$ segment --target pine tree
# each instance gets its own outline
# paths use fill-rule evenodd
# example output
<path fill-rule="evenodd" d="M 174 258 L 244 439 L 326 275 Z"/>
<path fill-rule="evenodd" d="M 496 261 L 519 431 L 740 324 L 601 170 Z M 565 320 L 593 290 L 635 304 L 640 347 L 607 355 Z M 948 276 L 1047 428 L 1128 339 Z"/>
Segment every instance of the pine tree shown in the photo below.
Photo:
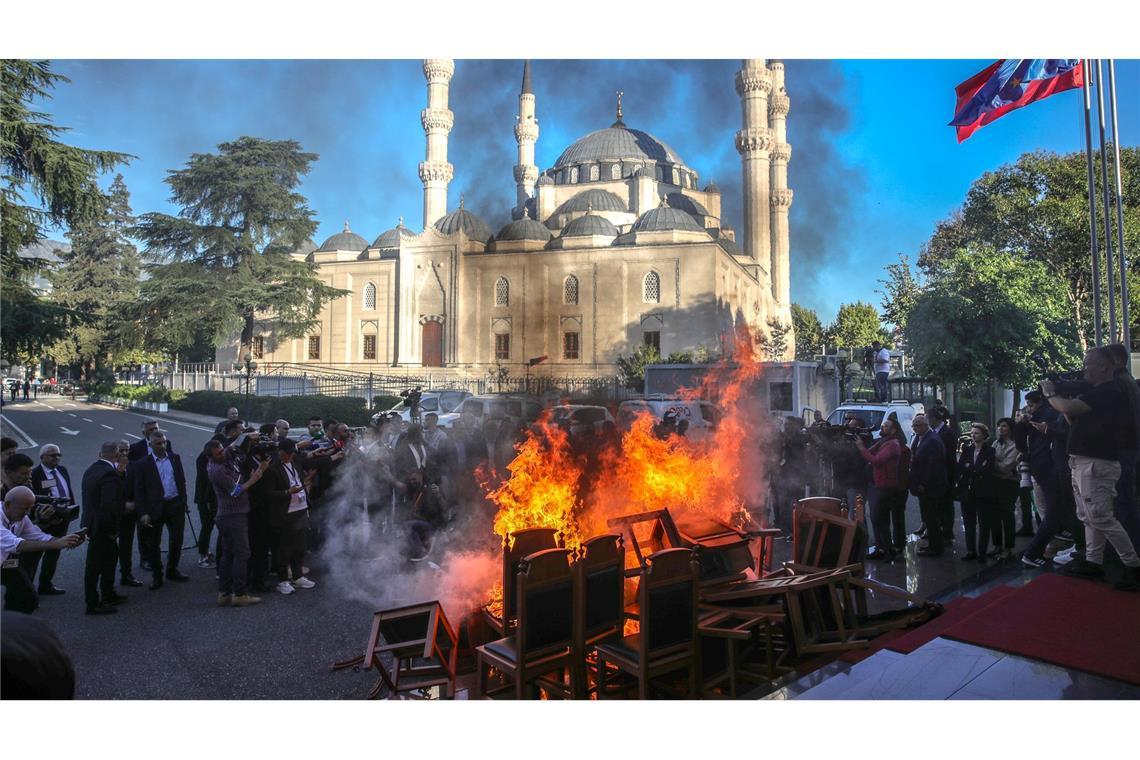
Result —
<path fill-rule="evenodd" d="M 145 327 L 148 343 L 177 348 L 193 345 L 203 331 L 219 340 L 239 331 L 243 351 L 251 347 L 256 317 L 273 319 L 277 337 L 301 337 L 316 323 L 324 304 L 346 292 L 326 285 L 316 277 L 314 264 L 289 256 L 308 240 L 317 227 L 306 200 L 296 189 L 317 154 L 303 152 L 298 142 L 242 137 L 235 141 L 219 144 L 217 153 L 192 155 L 185 168 L 168 172 L 173 202 L 183 208 L 177 217 L 159 213 L 143 214 L 135 230 L 155 264 L 147 268 L 151 276 L 142 284 L 137 322 Z"/>

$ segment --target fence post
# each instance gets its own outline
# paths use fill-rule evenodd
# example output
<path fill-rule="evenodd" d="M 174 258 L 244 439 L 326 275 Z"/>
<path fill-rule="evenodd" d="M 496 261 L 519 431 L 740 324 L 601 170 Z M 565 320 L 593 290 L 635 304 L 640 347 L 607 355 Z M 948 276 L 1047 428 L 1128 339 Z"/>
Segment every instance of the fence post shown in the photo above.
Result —
<path fill-rule="evenodd" d="M 366 402 L 368 410 L 371 410 L 373 402 L 373 395 L 374 391 L 373 386 L 373 374 L 370 370 L 368 377 L 367 394 Z"/>

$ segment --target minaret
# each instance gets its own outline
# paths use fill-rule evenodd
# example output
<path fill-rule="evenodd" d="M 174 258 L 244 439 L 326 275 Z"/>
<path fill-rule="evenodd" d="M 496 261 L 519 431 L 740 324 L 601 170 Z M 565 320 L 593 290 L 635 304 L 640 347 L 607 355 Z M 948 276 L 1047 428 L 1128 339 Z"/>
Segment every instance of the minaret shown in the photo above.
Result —
<path fill-rule="evenodd" d="M 742 68 L 736 74 L 736 90 L 741 99 L 743 123 L 736 136 L 735 144 L 742 160 L 744 225 L 743 246 L 745 253 L 770 273 L 771 241 L 769 224 L 770 208 L 769 184 L 770 180 L 769 154 L 772 144 L 772 133 L 768 126 L 768 97 L 771 86 L 770 74 L 762 59 L 750 59 L 742 61 Z M 769 281 L 761 284 L 767 286 Z"/>
<path fill-rule="evenodd" d="M 448 185 L 453 176 L 453 166 L 447 160 L 448 136 L 454 122 L 454 115 L 448 108 L 448 95 L 449 83 L 454 73 L 454 62 L 450 59 L 427 59 L 422 63 L 428 91 L 428 107 L 421 112 L 421 119 L 426 138 L 426 160 L 419 164 L 419 176 L 424 186 L 424 205 L 423 226 L 425 230 L 446 214 Z"/>
<path fill-rule="evenodd" d="M 535 98 L 531 84 L 530 60 L 524 63 L 522 84 L 519 96 L 519 109 L 515 131 L 516 140 L 518 144 L 518 161 L 514 168 L 517 193 L 517 207 L 515 211 L 515 218 L 522 218 L 522 212 L 527 201 L 535 196 L 535 185 L 540 171 L 535 163 L 535 145 L 539 135 L 539 128 L 536 116 Z"/>
<path fill-rule="evenodd" d="M 783 62 L 772 61 L 769 66 L 772 82 L 772 89 L 768 105 L 774 143 L 771 152 L 771 199 L 771 263 L 772 291 L 779 310 L 778 318 L 783 322 L 790 323 L 790 284 L 789 279 L 790 259 L 789 214 L 794 192 L 788 188 L 787 168 L 791 155 L 791 146 L 787 141 L 786 118 L 790 108 L 790 101 L 785 88 L 785 75 Z"/>

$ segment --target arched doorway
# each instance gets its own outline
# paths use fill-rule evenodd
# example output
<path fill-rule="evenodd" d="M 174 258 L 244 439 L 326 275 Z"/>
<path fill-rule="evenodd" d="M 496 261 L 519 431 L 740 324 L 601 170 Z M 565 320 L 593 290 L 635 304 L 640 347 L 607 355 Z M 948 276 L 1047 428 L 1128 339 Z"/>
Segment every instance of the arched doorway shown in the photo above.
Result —
<path fill-rule="evenodd" d="M 423 366 L 430 367 L 443 367 L 443 326 L 440 321 L 428 320 L 422 323 L 422 342 L 421 353 Z"/>

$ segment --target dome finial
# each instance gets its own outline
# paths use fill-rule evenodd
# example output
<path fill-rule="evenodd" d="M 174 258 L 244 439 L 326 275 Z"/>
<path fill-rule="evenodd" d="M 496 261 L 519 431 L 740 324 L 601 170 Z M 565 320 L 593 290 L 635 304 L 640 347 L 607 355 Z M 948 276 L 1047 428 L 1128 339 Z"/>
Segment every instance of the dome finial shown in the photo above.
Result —
<path fill-rule="evenodd" d="M 528 207 L 524 205 L 523 210 L 523 219 L 530 219 L 529 211 Z"/>
<path fill-rule="evenodd" d="M 404 219 L 403 215 L 398 217 L 398 222 L 397 227 L 403 227 L 404 225 Z"/>
<path fill-rule="evenodd" d="M 622 97 L 624 93 L 623 91 L 616 91 L 617 100 L 616 103 L 616 120 L 612 126 L 613 127 L 624 126 L 622 106 Z"/>
<path fill-rule="evenodd" d="M 463 209 L 464 207 L 464 194 L 462 193 L 461 192 L 459 204 L 459 209 Z"/>
<path fill-rule="evenodd" d="M 668 198 L 667 195 L 661 195 L 661 208 L 669 208 Z"/>
<path fill-rule="evenodd" d="M 347 233 L 351 231 L 350 230 L 349 222 L 346 218 L 344 225 L 343 232 Z"/>

